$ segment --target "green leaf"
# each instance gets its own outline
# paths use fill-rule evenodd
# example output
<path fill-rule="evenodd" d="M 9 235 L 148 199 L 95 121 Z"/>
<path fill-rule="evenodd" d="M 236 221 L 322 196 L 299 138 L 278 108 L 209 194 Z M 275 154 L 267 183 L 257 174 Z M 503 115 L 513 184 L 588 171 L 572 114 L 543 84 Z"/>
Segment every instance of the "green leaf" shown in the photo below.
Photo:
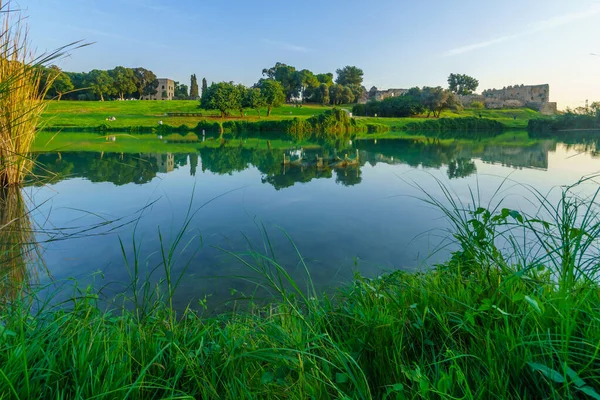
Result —
<path fill-rule="evenodd" d="M 525 296 L 524 299 L 540 314 L 544 313 L 543 312 L 538 303 L 536 300 L 529 296 Z"/>
<path fill-rule="evenodd" d="M 583 393 L 594 399 L 599 400 L 600 400 L 600 396 L 592 387 L 588 386 L 583 386 L 585 387 L 578 387 L 577 389 Z"/>
<path fill-rule="evenodd" d="M 525 296 L 525 295 L 521 293 L 517 293 L 512 296 L 512 301 L 515 302 L 521 301 L 524 300 Z"/>
<path fill-rule="evenodd" d="M 585 381 L 582 380 L 574 370 L 569 367 L 568 367 L 565 362 L 565 367 L 566 373 L 569 377 L 571 381 L 572 382 L 578 387 L 582 387 L 586 385 Z"/>
<path fill-rule="evenodd" d="M 261 378 L 261 384 L 268 384 L 274 381 L 275 377 L 273 373 L 271 372 L 264 372 Z"/>
<path fill-rule="evenodd" d="M 396 383 L 396 384 L 388 386 L 386 392 L 383 397 L 383 400 L 385 400 L 392 397 L 393 394 L 403 393 L 404 389 L 404 386 L 400 383 Z M 396 395 L 394 398 L 398 398 Z M 402 398 L 404 398 L 403 395 Z"/>
<path fill-rule="evenodd" d="M 523 223 L 523 218 L 521 214 L 518 211 L 514 210 L 510 210 L 509 213 L 510 216 L 516 220 L 521 223 Z"/>
<path fill-rule="evenodd" d="M 343 373 L 336 373 L 335 380 L 336 383 L 339 384 L 344 384 L 348 382 L 349 380 L 349 378 L 347 374 Z"/>
<path fill-rule="evenodd" d="M 526 363 L 533 369 L 537 371 L 538 371 L 551 380 L 557 383 L 564 383 L 564 378 L 562 374 L 557 371 L 550 368 L 542 364 L 538 363 L 527 362 L 529 363 Z"/>

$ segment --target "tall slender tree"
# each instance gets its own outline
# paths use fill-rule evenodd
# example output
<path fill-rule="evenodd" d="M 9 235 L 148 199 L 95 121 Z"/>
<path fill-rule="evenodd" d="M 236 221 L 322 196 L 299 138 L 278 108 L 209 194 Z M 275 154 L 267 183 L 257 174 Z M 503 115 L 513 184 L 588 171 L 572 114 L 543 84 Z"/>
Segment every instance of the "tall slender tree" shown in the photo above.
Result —
<path fill-rule="evenodd" d="M 203 78 L 202 81 L 202 91 L 203 93 L 206 89 L 207 91 L 207 83 L 206 78 Z"/>
<path fill-rule="evenodd" d="M 197 78 L 195 74 L 191 74 L 190 93 L 190 98 L 195 100 L 199 98 L 199 94 Z"/>

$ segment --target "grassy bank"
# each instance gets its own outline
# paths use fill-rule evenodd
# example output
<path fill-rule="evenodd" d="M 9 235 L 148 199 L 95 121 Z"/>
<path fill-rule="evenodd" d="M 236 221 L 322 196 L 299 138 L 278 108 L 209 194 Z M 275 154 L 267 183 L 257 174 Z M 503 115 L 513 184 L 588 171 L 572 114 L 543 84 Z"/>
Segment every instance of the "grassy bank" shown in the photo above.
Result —
<path fill-rule="evenodd" d="M 129 312 L 118 308 L 106 313 L 97 308 L 93 290 L 82 290 L 67 311 L 40 305 L 32 319 L 25 299 L 5 307 L 2 320 L 0 350 L 0 391 L 10 398 L 266 398 L 322 399 L 473 398 L 600 398 L 600 315 L 597 279 L 599 257 L 595 247 L 600 230 L 600 220 L 593 207 L 594 199 L 578 200 L 566 190 L 560 202 L 552 204 L 541 196 L 536 199 L 544 213 L 530 217 L 513 210 L 477 207 L 467 208 L 449 196 L 445 199 L 425 199 L 444 212 L 454 226 L 452 232 L 460 248 L 449 262 L 425 273 L 396 273 L 370 280 L 359 277 L 333 297 L 322 297 L 310 290 L 302 290 L 289 280 L 284 268 L 264 255 L 252 252 L 254 261 L 245 265 L 262 275 L 264 284 L 277 294 L 271 307 L 204 318 L 191 311 L 178 314 L 168 305 L 178 278 L 169 274 L 169 257 L 165 255 L 166 289 L 162 298 L 148 297 Z M 518 239 L 524 230 L 532 235 L 527 245 Z M 513 245 L 496 247 L 500 240 Z"/>
<path fill-rule="evenodd" d="M 115 130 L 127 130 L 145 128 L 157 128 L 159 122 L 172 127 L 179 127 L 183 125 L 191 129 L 197 126 L 199 122 L 222 123 L 226 121 L 238 121 L 255 122 L 259 120 L 255 110 L 247 110 L 244 117 L 234 116 L 224 120 L 219 117 L 218 111 L 199 110 L 197 101 L 120 101 L 100 102 L 66 101 L 58 102 L 54 101 L 49 103 L 48 107 L 43 116 L 43 126 L 47 129 L 95 129 L 101 126 L 105 125 Z M 539 113 L 529 109 L 499 110 L 485 110 L 465 110 L 460 112 L 444 111 L 441 115 L 446 118 L 469 117 L 480 117 L 496 120 L 509 128 L 526 128 L 529 119 L 539 117 Z M 287 120 L 295 118 L 304 119 L 321 114 L 332 107 L 313 105 L 304 105 L 303 107 L 285 106 L 273 109 L 271 117 L 265 117 L 266 109 L 261 111 L 261 121 L 272 121 Z M 422 117 L 408 118 L 378 118 L 358 117 L 357 120 L 363 123 L 374 123 L 389 126 L 391 130 L 400 130 L 405 125 L 412 122 L 421 122 L 427 119 Z M 201 113 L 203 116 L 167 116 L 167 113 Z M 116 121 L 107 121 L 107 117 L 115 117 Z"/>

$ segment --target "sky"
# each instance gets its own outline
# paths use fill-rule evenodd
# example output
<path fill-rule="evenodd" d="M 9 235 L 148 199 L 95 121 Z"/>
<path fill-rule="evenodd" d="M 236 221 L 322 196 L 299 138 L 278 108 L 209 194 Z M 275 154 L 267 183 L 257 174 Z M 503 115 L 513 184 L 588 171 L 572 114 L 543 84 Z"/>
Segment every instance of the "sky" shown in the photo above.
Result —
<path fill-rule="evenodd" d="M 192 72 L 209 82 L 232 81 L 250 85 L 259 80 L 263 68 L 271 67 L 278 61 L 317 73 L 332 72 L 346 65 L 355 65 L 364 70 L 364 86 L 382 89 L 418 86 L 446 86 L 449 73 L 463 73 L 477 78 L 480 83 L 478 91 L 518 84 L 550 84 L 550 101 L 557 101 L 559 108 L 583 106 L 586 100 L 600 102 L 600 0 L 431 0 L 426 2 L 414 0 L 300 0 L 294 1 L 224 0 L 14 0 L 28 16 L 31 43 L 39 54 L 78 40 L 94 44 L 74 51 L 56 64 L 67 71 L 81 72 L 96 69 L 111 69 L 118 65 L 150 69 L 162 78 L 169 78 L 188 84 Z"/>

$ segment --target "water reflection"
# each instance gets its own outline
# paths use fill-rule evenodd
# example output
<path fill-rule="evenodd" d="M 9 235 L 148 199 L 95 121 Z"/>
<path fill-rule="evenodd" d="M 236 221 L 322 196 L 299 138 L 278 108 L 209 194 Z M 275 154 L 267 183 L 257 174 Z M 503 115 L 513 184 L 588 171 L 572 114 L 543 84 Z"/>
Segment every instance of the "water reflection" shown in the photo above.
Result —
<path fill-rule="evenodd" d="M 412 167 L 435 168 L 447 167 L 446 173 L 449 179 L 465 178 L 478 172 L 473 159 L 479 159 L 485 162 L 516 168 L 548 169 L 548 153 L 556 149 L 556 142 L 551 140 L 542 141 L 529 145 L 492 145 L 475 142 L 457 142 L 445 143 L 438 140 L 395 139 L 383 140 L 356 140 L 351 148 L 332 148 L 316 146 L 283 150 L 250 148 L 242 146 L 223 146 L 215 148 L 203 147 L 192 153 L 143 153 L 133 154 L 76 152 L 39 154 L 37 158 L 36 176 L 44 177 L 37 182 L 52 183 L 71 178 L 82 177 L 94 182 L 110 182 L 118 186 L 128 184 L 144 184 L 151 181 L 160 173 L 168 173 L 189 164 L 190 175 L 195 176 L 200 165 L 201 171 L 217 174 L 231 174 L 255 167 L 262 173 L 262 182 L 273 186 L 277 190 L 318 179 L 335 179 L 336 183 L 347 186 L 362 183 L 362 170 L 365 165 L 375 166 L 378 162 L 392 165 L 405 164 Z M 342 160 L 349 154 L 353 155 L 347 159 L 353 161 L 345 166 L 330 160 Z"/>
<path fill-rule="evenodd" d="M 16 298 L 30 282 L 30 280 L 34 275 L 34 261 L 36 254 L 36 247 L 34 237 L 34 232 L 25 201 L 20 190 L 14 187 L 0 188 L 0 305 Z"/>
<path fill-rule="evenodd" d="M 583 175 L 600 169 L 600 163 L 592 154 L 576 155 L 554 140 L 501 144 L 497 143 L 406 139 L 392 140 L 371 139 L 340 146 L 307 144 L 283 149 L 280 143 L 269 147 L 264 143 L 237 141 L 194 145 L 187 153 L 114 153 L 71 152 L 38 154 L 36 174 L 47 177 L 52 184 L 24 189 L 40 207 L 35 216 L 36 227 L 47 223 L 64 231 L 102 224 L 106 228 L 94 236 L 84 234 L 44 244 L 44 260 L 56 280 L 74 277 L 81 283 L 99 269 L 111 281 L 126 285 L 130 280 L 115 232 L 125 239 L 127 255 L 134 253 L 128 241 L 134 234 L 132 225 L 113 228 L 104 221 L 126 216 L 131 219 L 148 204 L 152 204 L 135 225 L 143 240 L 140 259 L 144 265 L 155 266 L 160 240 L 155 233 L 160 226 L 167 244 L 181 225 L 186 209 L 199 210 L 190 228 L 190 234 L 202 237 L 204 245 L 197 254 L 188 248 L 179 258 L 191 262 L 175 299 L 183 308 L 192 300 L 210 293 L 213 304 L 230 301 L 232 287 L 239 293 L 249 293 L 255 289 L 232 277 L 244 275 L 243 266 L 222 251 L 242 252 L 249 247 L 260 248 L 264 245 L 264 226 L 280 263 L 286 266 L 295 279 L 305 279 L 287 234 L 301 252 L 316 286 L 324 290 L 351 279 L 355 270 L 369 277 L 389 270 L 418 268 L 446 260 L 447 254 L 436 251 L 438 236 L 418 236 L 445 227 L 443 219 L 419 200 L 420 190 L 406 183 L 412 180 L 434 195 L 442 195 L 429 177 L 453 179 L 452 187 L 467 203 L 471 187 L 477 185 L 484 195 L 494 193 L 501 181 L 509 174 L 514 181 L 546 191 L 553 186 L 572 183 Z M 507 207 L 520 208 L 525 204 L 516 196 L 507 196 Z M 513 194 L 525 193 L 515 186 Z M 480 180 L 474 174 L 487 177 Z"/>

